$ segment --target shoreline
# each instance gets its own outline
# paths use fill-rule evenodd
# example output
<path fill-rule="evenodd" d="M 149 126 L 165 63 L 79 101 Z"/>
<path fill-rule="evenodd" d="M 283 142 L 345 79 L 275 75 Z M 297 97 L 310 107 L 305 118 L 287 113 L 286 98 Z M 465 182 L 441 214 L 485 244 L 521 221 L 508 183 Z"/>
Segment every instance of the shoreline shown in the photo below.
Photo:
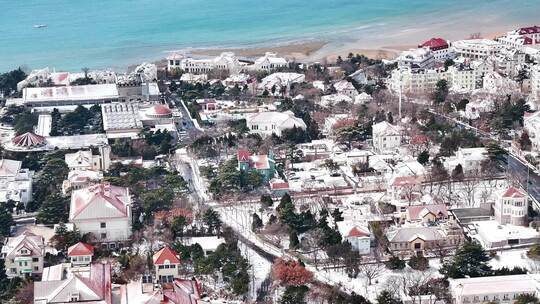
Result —
<path fill-rule="evenodd" d="M 398 44 L 394 45 L 388 44 L 383 44 L 373 47 L 365 46 L 361 41 L 350 43 L 341 47 L 333 45 L 337 42 L 320 41 L 296 42 L 265 47 L 260 46 L 250 47 L 240 47 L 236 48 L 232 47 L 216 48 L 195 48 L 178 52 L 197 57 L 204 57 L 217 56 L 223 52 L 231 52 L 240 57 L 248 59 L 254 59 L 263 55 L 267 52 L 272 52 L 284 57 L 289 60 L 301 62 L 315 62 L 328 63 L 335 62 L 338 56 L 345 57 L 350 53 L 363 55 L 373 59 L 392 60 L 398 57 L 401 52 L 416 47 L 425 40 L 419 40 L 414 44 Z M 490 39 L 492 40 L 505 34 L 505 31 L 497 31 L 481 35 L 481 38 Z M 165 59 L 154 62 L 160 66 L 166 65 Z M 461 39 L 467 39 L 468 38 L 465 34 Z"/>

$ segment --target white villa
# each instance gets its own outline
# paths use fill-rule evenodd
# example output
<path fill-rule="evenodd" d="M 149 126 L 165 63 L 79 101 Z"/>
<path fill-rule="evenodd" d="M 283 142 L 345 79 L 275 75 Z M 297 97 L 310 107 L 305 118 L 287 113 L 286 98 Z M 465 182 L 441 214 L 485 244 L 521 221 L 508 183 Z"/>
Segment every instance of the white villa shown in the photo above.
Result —
<path fill-rule="evenodd" d="M 81 150 L 74 153 L 69 153 L 65 155 L 65 161 L 69 169 L 73 171 L 76 170 L 84 170 L 99 171 L 108 170 L 110 163 L 110 159 L 109 155 L 110 149 L 108 146 L 105 148 L 100 149 L 104 155 L 93 155 L 91 150 Z"/>
<path fill-rule="evenodd" d="M 372 129 L 373 131 L 373 145 L 374 149 L 377 153 L 381 153 L 386 151 L 390 151 L 396 148 L 401 146 L 401 141 L 402 137 L 400 128 L 385 121 L 381 122 L 373 125 Z"/>
<path fill-rule="evenodd" d="M 293 111 L 287 111 L 285 112 L 264 112 L 248 114 L 246 119 L 247 127 L 251 133 L 259 134 L 262 136 L 269 136 L 273 134 L 281 137 L 283 130 L 287 129 L 298 128 L 306 130 L 307 126 L 301 118 L 295 117 Z"/>
<path fill-rule="evenodd" d="M 241 68 L 241 64 L 233 52 L 223 52 L 217 57 L 197 59 L 183 56 L 179 54 L 172 54 L 167 58 L 168 70 L 170 71 L 178 68 L 188 73 L 198 74 L 207 73 L 214 70 L 222 70 L 234 74 L 240 72 Z"/>
<path fill-rule="evenodd" d="M 26 204 L 32 200 L 32 185 L 33 171 L 21 167 L 23 162 L 19 161 L 6 159 L 0 159 L 0 203 L 4 203 L 10 200 Z"/>
<path fill-rule="evenodd" d="M 402 52 L 398 59 L 398 66 L 403 68 L 404 67 L 409 67 L 413 69 L 422 69 L 431 67 L 435 61 L 435 58 L 430 50 L 426 48 L 418 48 L 414 49 L 411 49 L 407 51 Z"/>
<path fill-rule="evenodd" d="M 131 233 L 132 214 L 131 209 L 131 198 L 128 188 L 119 187 L 106 184 L 98 184 L 86 188 L 77 190 L 72 192 L 70 208 L 69 221 L 75 225 L 80 230 L 81 234 L 92 233 L 103 246 L 111 248 L 116 248 L 118 242 L 127 241 Z"/>
<path fill-rule="evenodd" d="M 285 58 L 281 57 L 278 57 L 276 53 L 270 52 L 266 52 L 265 55 L 255 60 L 254 64 L 250 68 L 260 71 L 267 71 L 269 72 L 280 68 L 284 68 L 288 66 L 288 62 Z"/>
<path fill-rule="evenodd" d="M 275 87 L 275 93 L 273 94 L 277 96 L 284 92 L 286 96 L 287 95 L 291 85 L 297 83 L 301 83 L 305 81 L 305 75 L 298 73 L 293 73 L 277 72 L 279 73 L 274 73 L 262 79 L 262 81 L 258 84 L 257 91 L 261 95 L 265 90 L 271 94 L 272 94 L 272 88 Z"/>
<path fill-rule="evenodd" d="M 345 95 L 353 99 L 358 95 L 358 91 L 357 90 L 351 82 L 345 80 L 341 80 L 333 84 L 333 85 L 336 90 L 338 94 Z"/>
<path fill-rule="evenodd" d="M 25 277 L 42 273 L 43 269 L 43 260 L 45 253 L 45 246 L 44 237 L 27 232 L 26 232 L 18 236 L 6 238 L 0 253 L 0 258 L 4 259 L 5 265 L 6 275 L 11 278 L 14 277 Z"/>

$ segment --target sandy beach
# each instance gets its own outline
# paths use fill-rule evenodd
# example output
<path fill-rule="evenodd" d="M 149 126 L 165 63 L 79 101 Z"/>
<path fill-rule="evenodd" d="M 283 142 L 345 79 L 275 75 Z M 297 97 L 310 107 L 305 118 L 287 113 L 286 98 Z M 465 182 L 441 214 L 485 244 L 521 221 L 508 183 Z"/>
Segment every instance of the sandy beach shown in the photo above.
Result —
<path fill-rule="evenodd" d="M 337 46 L 330 42 L 322 41 L 311 41 L 304 43 L 293 43 L 286 45 L 264 47 L 242 48 L 226 48 L 196 49 L 191 50 L 186 54 L 197 56 L 216 56 L 223 52 L 234 52 L 237 56 L 249 59 L 253 59 L 263 55 L 267 52 L 273 52 L 285 57 L 290 60 L 301 62 L 315 62 L 328 63 L 335 62 L 338 56 L 345 57 L 350 53 L 364 55 L 370 58 L 391 60 L 396 58 L 401 52 L 412 48 L 416 48 L 418 44 L 388 45 L 383 45 L 372 47 L 366 47 L 362 42 L 352 43 Z M 481 38 L 494 39 L 507 33 L 503 31 L 499 31 L 480 35 Z M 420 38 L 415 37 L 410 40 L 419 44 L 423 42 Z M 463 35 L 461 39 L 471 38 L 469 33 Z"/>

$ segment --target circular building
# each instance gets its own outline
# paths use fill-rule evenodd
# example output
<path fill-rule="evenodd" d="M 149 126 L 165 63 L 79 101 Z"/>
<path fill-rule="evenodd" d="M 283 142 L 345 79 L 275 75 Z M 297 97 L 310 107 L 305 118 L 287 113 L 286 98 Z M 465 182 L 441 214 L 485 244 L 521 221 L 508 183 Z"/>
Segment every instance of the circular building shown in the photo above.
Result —
<path fill-rule="evenodd" d="M 172 112 L 167 106 L 158 104 L 151 107 L 146 110 L 145 115 L 149 118 L 154 118 L 158 119 L 167 118 L 171 118 L 172 116 Z"/>
<path fill-rule="evenodd" d="M 42 136 L 37 135 L 31 132 L 28 132 L 15 137 L 11 140 L 12 145 L 19 148 L 26 149 L 30 149 L 43 146 L 46 145 L 46 141 L 44 137 Z"/>

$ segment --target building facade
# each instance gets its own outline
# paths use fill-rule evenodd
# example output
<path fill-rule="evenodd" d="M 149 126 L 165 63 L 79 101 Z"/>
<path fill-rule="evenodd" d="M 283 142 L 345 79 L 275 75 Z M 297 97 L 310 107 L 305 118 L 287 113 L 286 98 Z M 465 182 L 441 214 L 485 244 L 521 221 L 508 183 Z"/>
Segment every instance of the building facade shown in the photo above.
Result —
<path fill-rule="evenodd" d="M 250 133 L 258 134 L 262 136 L 271 136 L 273 133 L 277 136 L 281 136 L 283 131 L 287 129 L 297 128 L 305 130 L 307 127 L 303 120 L 300 118 L 295 117 L 294 113 L 290 111 L 284 112 L 263 112 L 248 114 L 246 118 L 246 123 Z"/>
<path fill-rule="evenodd" d="M 514 187 L 510 187 L 498 195 L 498 199 L 494 206 L 495 216 L 496 220 L 502 225 L 509 224 L 520 226 L 526 226 L 528 217 L 528 194 L 521 189 Z"/>
<path fill-rule="evenodd" d="M 401 131 L 398 127 L 391 124 L 385 121 L 381 122 L 373 125 L 372 129 L 373 131 L 373 146 L 375 151 L 379 153 L 386 151 L 390 151 L 396 148 L 401 146 L 401 142 L 402 138 Z"/>
<path fill-rule="evenodd" d="M 92 233 L 103 246 L 113 249 L 118 247 L 118 244 L 128 240 L 131 234 L 132 213 L 131 198 L 128 188 L 114 186 L 104 183 L 90 186 L 86 188 L 77 190 L 72 192 L 70 208 L 69 221 L 75 225 L 82 234 L 88 233 Z"/>
<path fill-rule="evenodd" d="M 169 247 L 164 247 L 153 255 L 153 262 L 155 270 L 156 275 L 156 279 L 161 283 L 170 283 L 174 281 L 174 279 L 179 278 L 179 274 L 180 260 L 177 253 Z"/>
<path fill-rule="evenodd" d="M 0 159 L 0 203 L 4 203 L 11 200 L 25 205 L 32 200 L 32 186 L 33 172 L 28 169 L 22 168 L 22 162 L 14 160 L 4 159 Z"/>
<path fill-rule="evenodd" d="M 0 258 L 4 259 L 5 265 L 6 275 L 11 278 L 14 277 L 25 277 L 42 274 L 43 268 L 45 249 L 44 238 L 33 234 L 29 232 L 26 232 L 18 236 L 6 238 L 0 254 Z"/>

